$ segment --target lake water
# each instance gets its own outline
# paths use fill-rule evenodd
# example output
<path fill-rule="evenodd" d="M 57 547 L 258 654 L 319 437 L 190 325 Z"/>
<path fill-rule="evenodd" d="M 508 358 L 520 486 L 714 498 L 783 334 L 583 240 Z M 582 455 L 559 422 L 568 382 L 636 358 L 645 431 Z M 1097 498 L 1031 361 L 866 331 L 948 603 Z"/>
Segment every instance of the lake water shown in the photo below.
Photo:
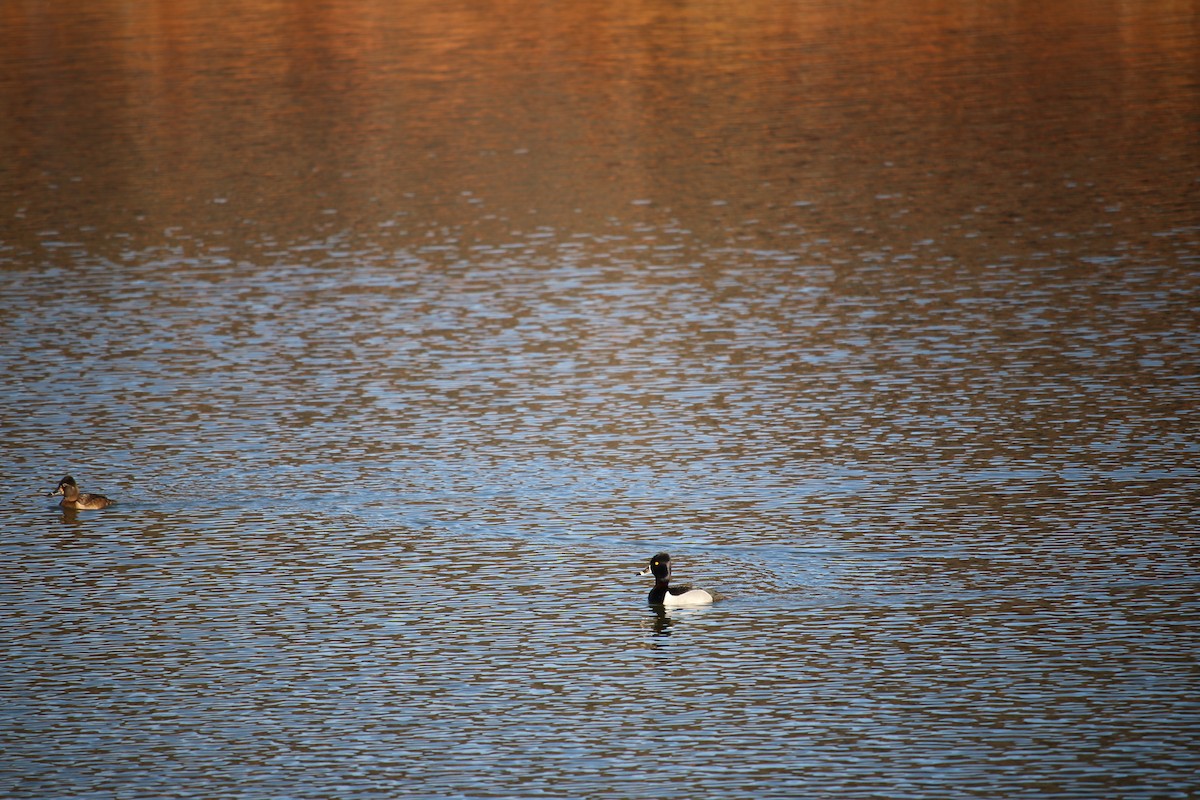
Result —
<path fill-rule="evenodd" d="M 18 798 L 1158 798 L 1200 796 L 1200 323 L 1200 12 L 1195 2 L 1071 0 L 1062 3 L 718 0 L 542 3 L 346 0 L 135 3 L 66 0 L 0 5 L 0 647 L 0 796 Z M 678 576 L 725 595 L 710 608 L 663 612 L 647 606 L 646 559 L 669 550 Z M 65 474 L 119 502 L 105 511 L 65 512 L 44 494 Z"/>

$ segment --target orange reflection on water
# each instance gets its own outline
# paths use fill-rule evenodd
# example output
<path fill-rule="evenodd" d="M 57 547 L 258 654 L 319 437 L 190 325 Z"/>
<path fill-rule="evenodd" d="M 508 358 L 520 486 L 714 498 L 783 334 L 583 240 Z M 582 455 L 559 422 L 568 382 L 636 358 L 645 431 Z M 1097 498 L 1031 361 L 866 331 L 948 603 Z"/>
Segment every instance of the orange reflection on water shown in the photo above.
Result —
<path fill-rule="evenodd" d="M 680 210 L 723 202 L 759 207 L 800 197 L 849 208 L 882 192 L 903 192 L 936 215 L 985 204 L 1012 213 L 1048 200 L 1040 188 L 1065 177 L 1095 183 L 1103 193 L 1177 211 L 1196 171 L 1197 56 L 1194 2 L 922 3 L 639 2 L 548 4 L 531 9 L 517 2 L 244 2 L 223 8 L 196 1 L 139 6 L 105 1 L 5 5 L 0 11 L 4 30 L 4 147 L 17 156 L 6 169 L 5 217 L 79 218 L 90 225 L 129 227 L 150 218 L 156 226 L 250 218 L 270 226 L 310 226 L 334 211 L 343 222 L 375 218 L 414 194 L 438 198 L 455 215 L 466 192 L 501 215 L 563 211 L 600 219 L 642 199 Z M 77 184 L 68 203 L 58 191 L 65 181 Z"/>

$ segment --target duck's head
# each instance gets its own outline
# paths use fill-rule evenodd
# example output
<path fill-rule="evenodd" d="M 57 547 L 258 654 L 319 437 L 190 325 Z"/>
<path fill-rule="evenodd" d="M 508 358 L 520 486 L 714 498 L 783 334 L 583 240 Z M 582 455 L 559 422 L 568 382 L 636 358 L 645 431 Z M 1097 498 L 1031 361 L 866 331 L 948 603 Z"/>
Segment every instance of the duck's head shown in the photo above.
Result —
<path fill-rule="evenodd" d="M 655 555 L 649 560 L 648 567 L 638 574 L 641 576 L 647 576 L 652 574 L 659 581 L 666 580 L 670 575 L 671 570 L 669 553 L 662 552 Z"/>
<path fill-rule="evenodd" d="M 65 495 L 67 487 L 76 488 L 76 483 L 72 476 L 67 475 L 60 481 L 54 491 L 48 493 L 48 496 Z"/>

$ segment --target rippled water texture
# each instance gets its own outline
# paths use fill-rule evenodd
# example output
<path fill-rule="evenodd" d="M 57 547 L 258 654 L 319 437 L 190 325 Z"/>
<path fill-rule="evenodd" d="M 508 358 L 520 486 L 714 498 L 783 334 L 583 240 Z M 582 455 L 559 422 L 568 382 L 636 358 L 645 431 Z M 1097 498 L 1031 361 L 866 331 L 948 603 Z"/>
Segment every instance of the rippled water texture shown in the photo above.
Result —
<path fill-rule="evenodd" d="M 1200 16 L 1195 2 L 664 2 L 121 2 L 64 0 L 0 5 L 0 648 L 0 796 L 15 798 L 955 798 L 1192 798 L 1200 791 L 1197 526 L 1200 345 Z M 636 572 L 660 549 L 672 553 L 677 575 L 726 596 L 711 608 L 656 613 Z M 65 474 L 118 502 L 104 511 L 65 512 L 44 494 Z"/>

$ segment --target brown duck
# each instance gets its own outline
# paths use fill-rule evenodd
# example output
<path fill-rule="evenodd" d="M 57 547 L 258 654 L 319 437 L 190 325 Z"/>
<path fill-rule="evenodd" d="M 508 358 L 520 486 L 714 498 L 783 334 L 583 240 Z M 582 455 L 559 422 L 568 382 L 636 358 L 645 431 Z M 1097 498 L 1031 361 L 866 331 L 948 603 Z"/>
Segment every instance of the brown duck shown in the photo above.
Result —
<path fill-rule="evenodd" d="M 75 481 L 71 476 L 67 475 L 59 483 L 55 490 L 49 493 L 49 496 L 63 495 L 63 499 L 59 505 L 64 508 L 89 510 L 102 509 L 113 504 L 113 501 L 103 495 L 80 492 Z"/>

